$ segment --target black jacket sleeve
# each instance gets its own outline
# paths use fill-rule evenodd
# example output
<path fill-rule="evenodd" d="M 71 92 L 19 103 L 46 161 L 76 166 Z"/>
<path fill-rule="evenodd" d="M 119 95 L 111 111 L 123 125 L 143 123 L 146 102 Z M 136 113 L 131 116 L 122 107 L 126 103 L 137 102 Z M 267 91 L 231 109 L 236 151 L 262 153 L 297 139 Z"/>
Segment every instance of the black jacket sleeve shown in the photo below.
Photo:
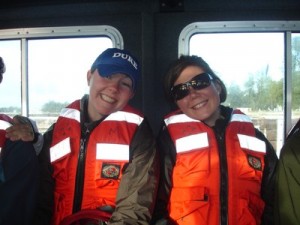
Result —
<path fill-rule="evenodd" d="M 278 158 L 276 154 L 276 152 L 271 144 L 267 139 L 260 131 L 256 130 L 256 137 L 265 142 L 266 144 L 265 166 L 265 168 L 263 174 L 261 190 L 261 196 L 265 203 L 265 206 L 262 219 L 262 225 L 273 225 L 274 223 L 274 210 L 275 178 L 275 173 L 278 160 Z"/>
<path fill-rule="evenodd" d="M 49 151 L 51 143 L 53 130 L 53 124 L 44 135 L 44 142 L 43 147 L 38 157 L 39 158 L 40 172 L 40 179 L 38 195 L 38 202 L 33 225 L 48 225 L 50 224 L 53 212 L 54 200 L 54 181 L 52 177 L 52 167 L 50 161 L 50 153 Z"/>
<path fill-rule="evenodd" d="M 157 139 L 157 143 L 159 154 L 161 164 L 160 167 L 160 177 L 158 193 L 154 212 L 153 217 L 151 224 L 160 225 L 170 225 L 177 224 L 169 218 L 168 205 L 172 184 L 172 174 L 176 159 L 176 152 L 175 147 L 168 132 L 166 127 L 163 125 L 161 129 Z"/>

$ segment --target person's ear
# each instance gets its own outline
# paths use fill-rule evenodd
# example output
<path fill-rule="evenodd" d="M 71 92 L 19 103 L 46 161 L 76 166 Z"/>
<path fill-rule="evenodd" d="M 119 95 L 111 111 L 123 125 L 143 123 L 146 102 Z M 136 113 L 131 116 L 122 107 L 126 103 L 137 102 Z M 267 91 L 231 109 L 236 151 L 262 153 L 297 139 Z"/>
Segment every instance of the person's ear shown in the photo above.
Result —
<path fill-rule="evenodd" d="M 91 70 L 88 70 L 87 75 L 87 85 L 90 86 L 90 81 L 92 77 L 92 73 Z"/>

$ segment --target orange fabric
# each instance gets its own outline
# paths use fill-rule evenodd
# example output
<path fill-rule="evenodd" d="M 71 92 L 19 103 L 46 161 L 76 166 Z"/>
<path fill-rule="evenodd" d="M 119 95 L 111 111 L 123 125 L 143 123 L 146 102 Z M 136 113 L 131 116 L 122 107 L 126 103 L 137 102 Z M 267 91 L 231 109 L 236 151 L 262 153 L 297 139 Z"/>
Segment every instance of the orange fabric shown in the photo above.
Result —
<path fill-rule="evenodd" d="M 180 225 L 197 225 L 201 224 L 220 225 L 220 169 L 219 152 L 217 142 L 213 130 L 200 121 L 187 121 L 175 123 L 167 124 L 168 130 L 174 143 L 181 138 L 196 134 L 207 133 L 208 141 L 208 146 L 186 152 L 177 152 L 176 163 L 173 172 L 173 187 L 171 192 L 169 208 L 170 212 L 170 217 L 175 220 Z M 264 166 L 264 153 L 241 148 L 237 134 L 242 134 L 255 137 L 255 131 L 252 123 L 246 122 L 235 121 L 228 124 L 226 132 L 226 148 L 228 171 L 228 225 L 256 225 L 260 224 L 260 220 L 264 206 L 264 202 L 260 198 L 260 190 L 262 177 L 262 173 Z M 257 170 L 249 166 L 248 159 L 249 155 L 262 163 L 262 170 Z M 171 116 L 176 116 L 176 112 L 166 117 L 167 120 Z M 235 111 L 236 114 L 241 114 L 241 111 Z"/>
<path fill-rule="evenodd" d="M 80 209 L 94 209 L 106 205 L 115 206 L 115 199 L 122 174 L 122 169 L 126 163 L 126 161 L 113 160 L 96 160 L 96 145 L 99 143 L 122 144 L 129 145 L 137 127 L 137 124 L 131 123 L 124 121 L 107 121 L 103 120 L 91 133 L 88 142 L 87 147 L 85 164 L 84 185 L 82 204 Z M 70 136 L 71 148 L 71 153 L 57 160 L 52 163 L 54 171 L 53 174 L 56 184 L 55 189 L 55 204 L 53 220 L 54 220 L 53 224 L 58 225 L 61 220 L 72 214 L 75 186 L 76 174 L 80 145 L 80 137 L 81 131 L 79 122 L 75 120 L 62 117 L 59 118 L 55 126 L 53 135 L 52 146 Z M 116 165 L 119 169 L 119 175 L 117 179 L 112 179 L 101 177 L 103 167 L 104 163 Z M 79 101 L 76 101 L 67 108 L 79 109 Z M 128 112 L 131 112 L 129 107 L 127 107 Z"/>

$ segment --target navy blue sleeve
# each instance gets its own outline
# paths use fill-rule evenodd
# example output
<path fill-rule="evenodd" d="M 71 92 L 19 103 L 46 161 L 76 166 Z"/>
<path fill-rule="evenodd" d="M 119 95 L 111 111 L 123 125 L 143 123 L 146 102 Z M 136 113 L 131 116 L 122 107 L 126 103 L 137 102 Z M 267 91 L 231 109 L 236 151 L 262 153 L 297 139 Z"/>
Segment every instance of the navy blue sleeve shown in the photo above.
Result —
<path fill-rule="evenodd" d="M 0 185 L 0 224 L 21 225 L 19 224 L 31 225 L 36 205 L 36 200 L 38 181 L 38 173 L 39 169 L 37 157 L 33 146 L 31 142 L 16 141 L 14 142 L 7 140 L 1 153 L 2 167 L 4 177 L 4 181 Z"/>

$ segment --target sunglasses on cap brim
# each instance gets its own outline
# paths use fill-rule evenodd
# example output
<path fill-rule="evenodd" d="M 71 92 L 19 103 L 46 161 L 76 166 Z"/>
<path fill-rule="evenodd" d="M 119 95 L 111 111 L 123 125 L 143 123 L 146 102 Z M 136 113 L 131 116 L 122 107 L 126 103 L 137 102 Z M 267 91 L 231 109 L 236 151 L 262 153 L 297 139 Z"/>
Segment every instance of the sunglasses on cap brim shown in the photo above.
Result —
<path fill-rule="evenodd" d="M 213 79 L 211 75 L 207 73 L 201 73 L 192 78 L 190 81 L 176 85 L 171 88 L 171 94 L 174 100 L 177 101 L 189 95 L 190 91 L 190 87 L 191 87 L 195 90 L 200 90 L 210 86 L 211 82 Z"/>

